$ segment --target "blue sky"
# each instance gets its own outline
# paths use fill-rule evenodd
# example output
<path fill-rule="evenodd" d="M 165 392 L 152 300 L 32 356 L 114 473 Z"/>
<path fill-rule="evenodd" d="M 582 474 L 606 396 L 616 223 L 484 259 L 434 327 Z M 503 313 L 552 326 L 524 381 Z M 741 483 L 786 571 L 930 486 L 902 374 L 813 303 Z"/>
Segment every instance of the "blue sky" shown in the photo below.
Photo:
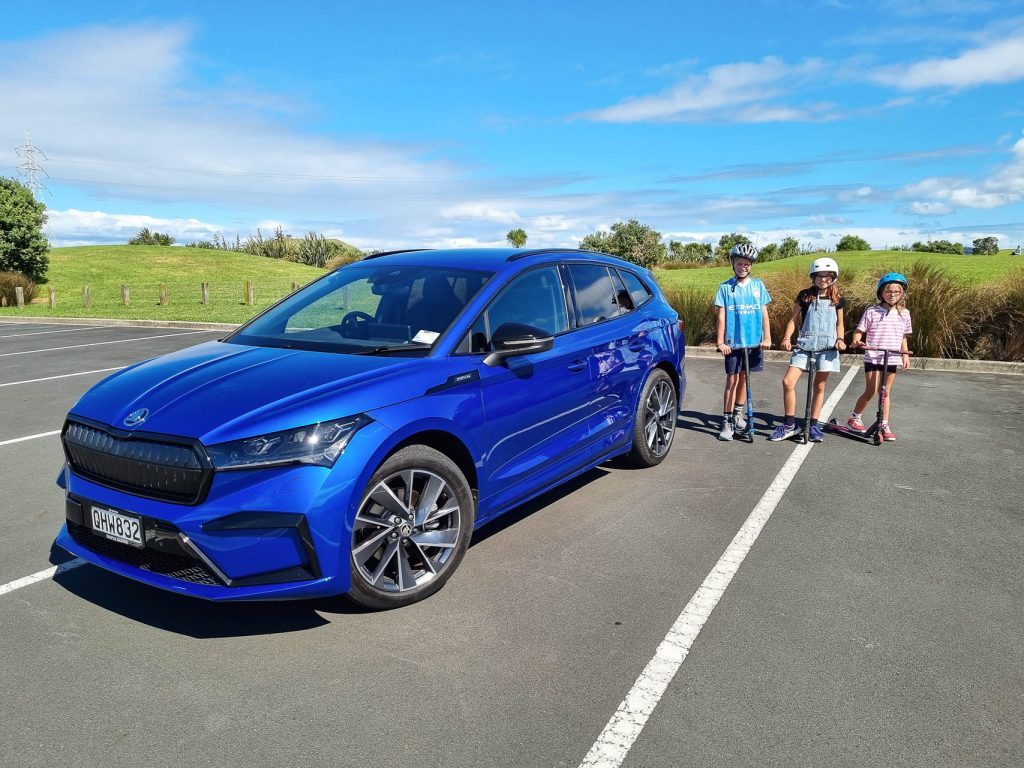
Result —
<path fill-rule="evenodd" d="M 1006 248 L 1024 240 L 1024 0 L 980 0 L 685 3 L 681 2 L 333 2 L 49 2 L 0 4 L 0 175 L 18 177 L 26 129 L 42 151 L 52 244 L 123 242 L 142 226 L 173 234 L 180 242 L 282 229 L 297 236 L 313 229 L 366 248 L 503 244 L 507 230 L 523 227 L 532 246 L 576 245 L 584 235 L 633 217 L 680 241 L 716 241 L 723 232 L 746 232 L 759 244 L 795 235 L 805 246 L 828 246 L 849 231 L 880 247 L 931 238 L 961 241 L 994 234 Z"/>

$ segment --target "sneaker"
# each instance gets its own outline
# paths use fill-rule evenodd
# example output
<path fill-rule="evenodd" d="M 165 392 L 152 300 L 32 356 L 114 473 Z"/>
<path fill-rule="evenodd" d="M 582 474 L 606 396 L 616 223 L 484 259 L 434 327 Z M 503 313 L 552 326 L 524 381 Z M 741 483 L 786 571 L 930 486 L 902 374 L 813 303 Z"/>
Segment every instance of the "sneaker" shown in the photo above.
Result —
<path fill-rule="evenodd" d="M 730 420 L 726 419 L 723 423 L 720 433 L 718 435 L 718 439 L 722 441 L 731 441 L 734 437 L 734 426 Z"/>
<path fill-rule="evenodd" d="M 734 429 L 736 433 L 742 433 L 746 431 L 747 425 L 747 421 L 745 415 L 741 413 L 736 413 L 734 416 Z"/>
<path fill-rule="evenodd" d="M 866 430 L 865 425 L 860 417 L 851 415 L 847 423 L 850 428 L 862 432 Z"/>
<path fill-rule="evenodd" d="M 809 438 L 810 442 L 823 442 L 823 432 L 820 426 L 812 425 L 809 430 Z"/>
<path fill-rule="evenodd" d="M 882 437 L 884 441 L 896 441 L 896 436 L 892 431 L 888 424 L 883 423 L 880 429 Z"/>
<path fill-rule="evenodd" d="M 788 426 L 784 424 L 779 424 L 768 438 L 769 441 L 781 441 L 792 437 L 798 434 L 800 430 L 795 423 Z"/>

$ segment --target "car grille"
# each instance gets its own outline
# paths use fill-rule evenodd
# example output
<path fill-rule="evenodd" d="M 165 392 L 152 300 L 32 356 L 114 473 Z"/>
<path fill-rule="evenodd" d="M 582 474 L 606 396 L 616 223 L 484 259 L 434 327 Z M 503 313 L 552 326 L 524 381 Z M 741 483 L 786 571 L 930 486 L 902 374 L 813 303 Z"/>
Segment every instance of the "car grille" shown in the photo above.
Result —
<path fill-rule="evenodd" d="M 96 534 L 90 528 L 67 520 L 68 532 L 77 543 L 96 553 L 146 571 L 197 584 L 219 586 L 224 585 L 209 568 L 201 560 L 157 551 L 150 548 L 141 549 L 110 540 Z"/>
<path fill-rule="evenodd" d="M 114 434 L 103 429 L 78 422 L 69 421 L 63 435 L 64 447 L 70 463 L 75 472 L 99 483 L 145 497 L 181 503 L 197 503 L 205 493 L 212 470 L 204 465 L 197 448 L 189 445 L 160 442 L 135 435 L 125 436 Z"/>

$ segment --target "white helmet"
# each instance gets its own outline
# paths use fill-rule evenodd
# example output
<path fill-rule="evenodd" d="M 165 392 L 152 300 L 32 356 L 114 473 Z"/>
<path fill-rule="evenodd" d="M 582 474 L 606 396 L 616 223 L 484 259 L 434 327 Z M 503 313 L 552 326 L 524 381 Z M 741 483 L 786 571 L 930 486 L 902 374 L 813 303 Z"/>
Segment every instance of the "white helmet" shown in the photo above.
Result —
<path fill-rule="evenodd" d="M 830 258 L 820 258 L 814 260 L 810 266 L 809 275 L 813 277 L 814 274 L 821 272 L 830 272 L 835 274 L 837 279 L 839 275 L 839 268 L 837 262 Z"/>

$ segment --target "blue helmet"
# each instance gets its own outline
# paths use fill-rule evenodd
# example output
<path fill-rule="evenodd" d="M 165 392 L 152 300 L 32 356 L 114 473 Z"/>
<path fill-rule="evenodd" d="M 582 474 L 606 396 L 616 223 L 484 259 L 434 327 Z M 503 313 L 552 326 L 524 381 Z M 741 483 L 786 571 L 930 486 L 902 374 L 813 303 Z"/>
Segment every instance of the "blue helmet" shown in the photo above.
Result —
<path fill-rule="evenodd" d="M 900 284 L 906 292 L 909 287 L 908 279 L 902 274 L 897 272 L 890 272 L 883 275 L 879 280 L 876 287 L 876 295 L 880 301 L 882 298 L 882 293 L 886 285 L 893 283 Z"/>

